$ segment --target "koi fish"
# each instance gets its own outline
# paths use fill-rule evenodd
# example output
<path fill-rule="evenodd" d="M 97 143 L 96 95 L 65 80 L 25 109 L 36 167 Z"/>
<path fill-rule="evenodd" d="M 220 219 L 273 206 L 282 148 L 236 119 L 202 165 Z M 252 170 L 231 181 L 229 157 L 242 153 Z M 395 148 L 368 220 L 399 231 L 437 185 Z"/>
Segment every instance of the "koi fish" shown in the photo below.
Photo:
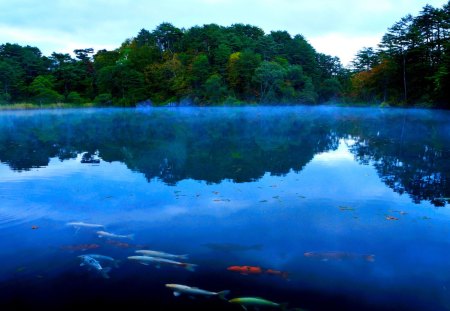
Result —
<path fill-rule="evenodd" d="M 195 269 L 197 265 L 195 264 L 180 262 L 158 257 L 144 256 L 129 256 L 128 259 L 132 260 L 136 260 L 142 264 L 147 265 L 150 263 L 154 263 L 156 268 L 160 268 L 161 264 L 165 264 L 182 267 L 189 271 L 195 271 Z"/>
<path fill-rule="evenodd" d="M 375 261 L 375 255 L 357 254 L 353 253 L 341 252 L 305 252 L 304 255 L 305 257 L 319 259 L 323 261 L 334 260 L 339 260 L 356 259 L 361 258 L 367 261 L 371 262 Z"/>
<path fill-rule="evenodd" d="M 172 254 L 158 251 L 148 250 L 136 250 L 135 252 L 139 254 L 141 254 L 145 256 L 156 257 L 168 258 L 177 259 L 188 259 L 188 255 L 187 254 L 179 255 Z"/>
<path fill-rule="evenodd" d="M 89 228 L 104 228 L 104 225 L 98 224 L 87 223 L 81 222 L 67 222 L 66 225 L 75 227 L 76 228 L 84 227 Z"/>
<path fill-rule="evenodd" d="M 283 310 L 285 310 L 287 306 L 287 303 L 276 303 L 262 298 L 256 297 L 243 297 L 239 298 L 234 298 L 228 301 L 231 303 L 239 304 L 245 310 L 247 310 L 247 307 L 251 306 L 256 308 L 263 307 L 271 307 L 280 308 Z"/>
<path fill-rule="evenodd" d="M 117 240 L 112 240 L 108 239 L 107 241 L 106 239 L 106 243 L 117 247 L 123 248 L 127 248 L 134 247 L 128 243 L 124 242 L 116 241 Z"/>
<path fill-rule="evenodd" d="M 112 257 L 98 254 L 86 254 L 81 256 L 88 256 L 97 260 L 110 262 L 113 263 L 116 268 L 118 267 L 118 261 L 113 258 Z"/>
<path fill-rule="evenodd" d="M 116 247 L 123 248 L 148 248 L 148 245 L 140 244 L 132 244 L 120 241 L 108 239 L 107 238 L 106 243 L 112 245 Z"/>
<path fill-rule="evenodd" d="M 229 271 L 238 272 L 243 275 L 254 274 L 262 274 L 263 272 L 262 268 L 261 267 L 253 266 L 231 266 L 226 269 Z"/>
<path fill-rule="evenodd" d="M 393 216 L 386 216 L 386 220 L 398 220 L 398 218 Z"/>
<path fill-rule="evenodd" d="M 134 234 L 124 235 L 120 235 L 104 231 L 98 231 L 96 232 L 98 236 L 98 237 L 102 237 L 119 238 L 123 238 L 132 239 L 134 238 Z"/>
<path fill-rule="evenodd" d="M 285 279 L 288 279 L 289 277 L 289 273 L 285 271 L 276 270 L 272 269 L 267 269 L 263 272 L 266 274 L 270 275 L 279 276 Z"/>
<path fill-rule="evenodd" d="M 77 256 L 83 261 L 80 264 L 80 266 L 84 266 L 86 265 L 89 269 L 92 268 L 101 273 L 101 275 L 105 278 L 109 278 L 108 272 L 112 269 L 110 267 L 104 268 L 101 265 L 98 261 L 90 256 L 86 255 L 79 255 L 81 256 Z"/>
<path fill-rule="evenodd" d="M 165 284 L 165 286 L 171 289 L 173 289 L 173 292 L 174 296 L 179 296 L 182 294 L 194 295 L 211 296 L 217 296 L 221 299 L 222 299 L 226 300 L 225 296 L 229 294 L 230 290 L 226 290 L 218 292 L 214 292 L 201 289 L 184 285 L 176 284 Z"/>
<path fill-rule="evenodd" d="M 77 245 L 67 245 L 59 247 L 63 250 L 74 251 L 85 251 L 89 249 L 96 249 L 100 247 L 100 245 L 98 244 L 81 244 Z"/>
<path fill-rule="evenodd" d="M 209 243 L 203 245 L 214 251 L 229 252 L 238 252 L 254 250 L 260 250 L 262 249 L 262 245 L 258 244 L 252 245 L 245 245 L 230 243 Z"/>

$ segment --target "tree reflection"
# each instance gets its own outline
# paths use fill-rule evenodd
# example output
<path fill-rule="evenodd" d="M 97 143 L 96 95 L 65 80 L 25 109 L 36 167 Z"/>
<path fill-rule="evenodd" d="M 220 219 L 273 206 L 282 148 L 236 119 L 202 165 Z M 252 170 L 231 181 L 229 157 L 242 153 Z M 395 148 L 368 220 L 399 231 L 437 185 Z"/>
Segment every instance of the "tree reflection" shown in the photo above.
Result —
<path fill-rule="evenodd" d="M 6 113 L 0 117 L 0 161 L 9 165 L 11 169 L 20 171 L 47 166 L 52 157 L 62 160 L 73 159 L 80 155 L 82 163 L 98 163 L 99 159 L 109 162 L 121 161 L 131 170 L 143 173 L 148 181 L 158 179 L 170 185 L 185 179 L 201 180 L 210 183 L 218 183 L 225 179 L 237 182 L 246 182 L 258 180 L 267 172 L 273 175 L 284 175 L 292 170 L 299 173 L 315 154 L 337 149 L 340 139 L 350 137 L 356 142 L 349 148 L 359 163 L 373 165 L 384 183 L 398 193 L 408 193 L 414 202 L 427 200 L 438 206 L 445 204 L 443 199 L 450 196 L 449 178 L 450 166 L 450 136 L 449 116 L 432 112 L 395 110 L 378 112 L 368 109 L 273 108 L 261 109 L 215 109 L 158 109 L 146 111 L 132 110 L 70 111 L 62 113 L 38 113 L 24 114 Z"/>

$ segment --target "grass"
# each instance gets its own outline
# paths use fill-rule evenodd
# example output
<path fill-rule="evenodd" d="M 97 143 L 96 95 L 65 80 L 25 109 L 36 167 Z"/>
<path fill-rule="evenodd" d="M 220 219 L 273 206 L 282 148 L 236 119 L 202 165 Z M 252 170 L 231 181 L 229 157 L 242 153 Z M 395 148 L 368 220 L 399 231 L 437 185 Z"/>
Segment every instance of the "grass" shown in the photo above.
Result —
<path fill-rule="evenodd" d="M 51 109 L 74 108 L 82 108 L 95 107 L 99 107 L 100 105 L 92 103 L 79 104 L 65 103 L 40 104 L 30 103 L 17 103 L 15 104 L 0 104 L 0 111 L 3 110 L 22 110 L 45 109 Z"/>

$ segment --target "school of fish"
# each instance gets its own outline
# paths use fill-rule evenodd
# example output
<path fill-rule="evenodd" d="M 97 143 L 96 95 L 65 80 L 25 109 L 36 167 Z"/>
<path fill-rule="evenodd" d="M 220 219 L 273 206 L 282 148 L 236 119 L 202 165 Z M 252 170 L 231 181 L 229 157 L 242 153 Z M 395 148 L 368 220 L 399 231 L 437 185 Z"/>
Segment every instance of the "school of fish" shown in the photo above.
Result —
<path fill-rule="evenodd" d="M 164 286 L 173 291 L 173 295 L 177 297 L 183 295 L 191 297 L 197 296 L 212 297 L 216 297 L 231 304 L 236 304 L 246 311 L 248 307 L 256 309 L 268 307 L 286 310 L 287 303 L 278 303 L 259 297 L 238 297 L 227 300 L 226 296 L 230 295 L 230 290 L 223 290 L 217 292 L 181 284 L 168 283 Z M 197 264 L 187 262 L 189 254 L 174 254 L 158 250 L 152 250 L 147 248 L 135 250 L 136 255 L 131 255 L 126 258 L 130 261 L 133 261 L 143 265 L 152 265 L 156 268 L 160 268 L 163 266 L 183 268 L 188 271 L 194 272 L 197 268 Z M 81 262 L 80 266 L 85 267 L 90 271 L 94 271 L 102 277 L 108 279 L 110 278 L 109 274 L 113 267 L 118 269 L 120 261 L 109 256 L 95 253 L 79 255 L 78 257 Z M 133 239 L 135 234 L 118 234 L 106 231 L 104 225 L 79 221 L 80 222 L 70 222 L 66 224 L 76 229 L 76 232 L 82 228 L 89 229 L 95 229 L 96 235 L 100 238 L 107 238 L 106 243 L 116 247 L 127 248 L 139 248 L 139 245 L 133 245 L 125 242 L 114 240 Z M 226 268 L 228 271 L 237 273 L 244 276 L 253 275 L 261 275 L 276 276 L 288 280 L 290 275 L 290 272 L 269 268 L 264 268 L 259 266 L 241 265 L 234 265 Z M 334 260 L 361 259 L 371 262 L 375 260 L 373 255 L 339 252 L 305 252 L 304 257 L 323 261 Z M 100 244 L 90 244 L 68 245 L 60 247 L 64 250 L 75 251 L 84 251 L 99 248 Z M 231 248 L 236 248 L 235 244 L 206 244 L 209 248 L 223 250 L 225 247 L 227 251 Z M 248 247 L 239 247 L 238 250 L 256 249 L 260 249 L 260 245 Z"/>

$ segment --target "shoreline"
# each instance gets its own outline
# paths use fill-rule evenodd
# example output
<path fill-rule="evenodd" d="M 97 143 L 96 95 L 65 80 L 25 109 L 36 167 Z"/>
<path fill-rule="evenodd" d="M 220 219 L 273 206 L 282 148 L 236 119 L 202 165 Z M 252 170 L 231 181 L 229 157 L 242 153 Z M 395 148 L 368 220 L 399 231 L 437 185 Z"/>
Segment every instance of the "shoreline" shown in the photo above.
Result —
<path fill-rule="evenodd" d="M 182 107 L 249 107 L 247 106 L 256 107 L 284 107 L 307 106 L 313 107 L 316 106 L 343 107 L 341 108 L 379 108 L 384 109 L 388 108 L 437 110 L 446 110 L 445 108 L 433 107 L 426 104 L 410 106 L 394 106 L 383 104 L 352 103 L 332 102 L 326 102 L 318 104 L 281 104 L 277 105 L 271 104 L 257 104 L 249 102 L 250 103 L 241 103 L 238 105 L 217 104 L 213 105 L 176 105 L 171 104 L 161 105 L 141 105 L 129 106 L 107 105 L 92 103 L 79 104 L 63 103 L 41 104 L 27 103 L 23 103 L 0 105 L 0 111 L 36 110 L 55 109 L 100 108 L 148 108 L 169 107 L 173 108 Z"/>

